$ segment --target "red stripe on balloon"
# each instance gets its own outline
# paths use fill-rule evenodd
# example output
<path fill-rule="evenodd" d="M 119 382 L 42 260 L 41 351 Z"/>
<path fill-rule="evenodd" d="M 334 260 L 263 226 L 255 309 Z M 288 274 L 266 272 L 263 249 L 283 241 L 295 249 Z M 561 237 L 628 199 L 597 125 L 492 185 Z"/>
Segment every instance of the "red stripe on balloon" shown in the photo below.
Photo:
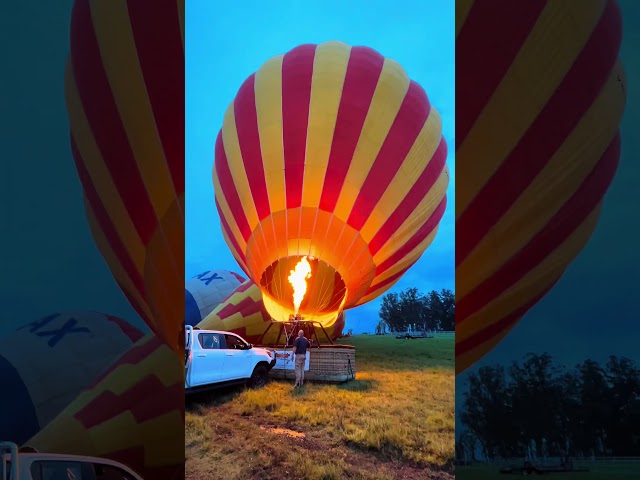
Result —
<path fill-rule="evenodd" d="M 526 246 L 506 263 L 495 273 L 458 302 L 456 306 L 456 316 L 458 324 L 462 324 L 469 316 L 475 313 L 524 277 L 529 271 L 537 266 L 580 226 L 603 198 L 614 176 L 619 161 L 620 149 L 620 138 L 618 133 L 611 143 L 602 158 L 580 187 L 544 227 Z"/>
<path fill-rule="evenodd" d="M 395 274 L 384 280 L 378 283 L 371 286 L 367 291 L 364 296 L 371 294 L 383 287 L 390 284 L 398 279 L 412 267 L 416 262 L 412 262 L 410 265 L 404 268 Z"/>
<path fill-rule="evenodd" d="M 235 290 L 234 290 L 233 294 L 244 292 L 248 290 L 256 284 L 254 282 L 250 280 L 246 280 Z"/>
<path fill-rule="evenodd" d="M 255 73 L 243 83 L 234 101 L 235 122 L 242 159 L 249 184 L 254 204 L 260 221 L 271 214 L 262 156 L 255 98 Z"/>
<path fill-rule="evenodd" d="M 427 95 L 417 83 L 411 81 L 410 85 L 399 110 L 366 179 L 362 185 L 348 219 L 347 223 L 355 229 L 359 231 L 368 219 L 380 199 L 398 171 L 415 142 L 427 119 L 431 108 Z"/>
<path fill-rule="evenodd" d="M 145 245 L 151 240 L 157 224 L 157 218 L 128 140 L 127 134 L 122 123 L 101 58 L 98 42 L 95 34 L 88 0 L 77 0 L 74 6 L 71 23 L 71 60 L 73 72 L 81 102 L 93 135 L 114 183 L 125 205 L 139 235 Z"/>
<path fill-rule="evenodd" d="M 222 227 L 232 245 L 232 246 L 235 251 L 240 257 L 243 263 L 246 263 L 246 259 L 244 251 L 240 247 L 235 238 L 230 228 L 228 223 L 221 210 L 217 199 L 215 199 L 216 208 L 217 208 Z"/>
<path fill-rule="evenodd" d="M 441 201 L 427 221 L 405 244 L 390 257 L 382 263 L 376 268 L 376 275 L 379 275 L 394 265 L 401 260 L 419 245 L 438 225 L 445 211 L 447 200 L 445 195 Z"/>
<path fill-rule="evenodd" d="M 301 206 L 306 148 L 307 133 L 314 62 L 316 45 L 300 45 L 284 55 L 282 67 L 282 112 L 283 144 L 286 192 L 286 205 L 288 209 L 296 208 Z"/>
<path fill-rule="evenodd" d="M 435 183 L 442 173 L 446 163 L 447 151 L 447 146 L 444 138 L 441 138 L 439 145 L 431 159 L 415 183 L 406 196 L 372 239 L 369 244 L 369 248 L 371 255 L 375 255 L 389 240 L 398 229 L 415 210 L 423 199 L 425 198 Z"/>
<path fill-rule="evenodd" d="M 96 191 L 77 147 L 73 138 L 71 138 L 71 146 L 72 154 L 80 180 L 84 187 L 85 198 L 93 212 L 100 226 L 102 234 L 110 246 L 118 261 L 124 270 L 139 294 L 144 298 L 145 294 L 145 290 L 144 280 L 142 276 L 135 266 L 115 228 Z"/>
<path fill-rule="evenodd" d="M 463 143 L 471 128 L 498 86 L 533 28 L 539 16 L 547 4 L 547 0 L 529 0 L 525 2 L 504 1 L 500 2 L 475 2 L 470 10 L 456 41 L 456 149 Z M 499 25 L 501 28 L 490 28 L 489 25 Z"/>
<path fill-rule="evenodd" d="M 458 356 L 476 348 L 482 344 L 494 338 L 505 331 L 513 327 L 524 315 L 528 311 L 544 297 L 553 287 L 561 277 L 557 277 L 551 285 L 540 294 L 536 296 L 530 301 L 516 310 L 501 319 L 490 324 L 478 332 L 467 339 L 456 342 L 455 347 L 455 355 Z M 458 318 L 456 313 L 456 319 Z"/>
<path fill-rule="evenodd" d="M 247 219 L 232 176 L 224 148 L 222 136 L 222 131 L 220 131 L 217 138 L 215 148 L 215 167 L 222 190 L 222 194 L 226 200 L 232 215 L 245 241 L 247 241 L 251 234 L 251 230 Z M 221 213 L 220 217 L 222 221 L 224 217 Z"/>
<path fill-rule="evenodd" d="M 456 265 L 462 263 L 487 233 L 499 220 L 542 170 L 591 106 L 608 78 L 617 58 L 621 40 L 621 15 L 614 2 L 608 2 L 603 14 L 584 48 L 554 94 L 524 136 L 462 215 L 457 222 L 459 235 L 456 236 Z"/>
<path fill-rule="evenodd" d="M 366 47 L 352 47 L 348 63 L 339 107 L 332 142 L 321 198 L 319 205 L 322 210 L 332 213 L 335 208 L 364 124 L 384 63 L 384 58 L 378 52 Z"/>
<path fill-rule="evenodd" d="M 177 196 L 185 192 L 185 173 L 184 162 L 185 140 L 185 109 L 184 105 L 185 89 L 183 40 L 180 25 L 179 2 L 172 0 L 154 2 L 152 9 L 144 2 L 126 2 L 139 61 L 153 112 L 156 125 L 164 151 L 167 164 Z"/>

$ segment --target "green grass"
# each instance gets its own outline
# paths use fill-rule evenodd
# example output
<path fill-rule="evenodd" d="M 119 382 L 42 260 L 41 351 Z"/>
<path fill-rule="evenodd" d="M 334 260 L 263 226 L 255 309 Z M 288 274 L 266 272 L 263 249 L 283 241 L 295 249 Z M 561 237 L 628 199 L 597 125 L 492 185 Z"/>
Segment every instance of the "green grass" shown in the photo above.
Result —
<path fill-rule="evenodd" d="M 640 464 L 628 463 L 621 463 L 617 464 L 598 464 L 594 465 L 588 464 L 584 465 L 589 468 L 589 472 L 561 473 L 554 473 L 545 475 L 545 478 L 556 480 L 633 480 L 640 479 Z M 498 467 L 493 467 L 481 465 L 466 467 L 456 467 L 456 480 L 483 480 L 496 479 L 507 480 L 511 478 L 515 478 L 522 477 L 522 475 L 500 474 Z"/>
<path fill-rule="evenodd" d="M 431 339 L 398 340 L 390 336 L 361 335 L 342 342 L 356 346 L 357 375 L 354 381 L 339 385 L 313 384 L 307 383 L 303 389 L 292 391 L 292 382 L 272 381 L 261 390 L 239 389 L 197 396 L 187 407 L 185 439 L 187 478 L 266 479 L 276 478 L 389 480 L 399 478 L 453 479 L 454 431 L 454 337 L 438 337 Z M 304 439 L 286 435 L 286 430 L 304 434 Z"/>

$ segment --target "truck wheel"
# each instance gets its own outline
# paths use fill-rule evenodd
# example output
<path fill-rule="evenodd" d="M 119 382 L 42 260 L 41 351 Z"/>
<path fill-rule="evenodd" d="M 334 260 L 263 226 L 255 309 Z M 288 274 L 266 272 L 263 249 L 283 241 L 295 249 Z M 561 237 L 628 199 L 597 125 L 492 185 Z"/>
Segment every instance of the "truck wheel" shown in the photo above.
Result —
<path fill-rule="evenodd" d="M 249 384 L 250 388 L 261 388 L 265 386 L 267 382 L 268 376 L 268 371 L 266 367 L 262 365 L 255 366 L 255 368 L 250 379 Z"/>

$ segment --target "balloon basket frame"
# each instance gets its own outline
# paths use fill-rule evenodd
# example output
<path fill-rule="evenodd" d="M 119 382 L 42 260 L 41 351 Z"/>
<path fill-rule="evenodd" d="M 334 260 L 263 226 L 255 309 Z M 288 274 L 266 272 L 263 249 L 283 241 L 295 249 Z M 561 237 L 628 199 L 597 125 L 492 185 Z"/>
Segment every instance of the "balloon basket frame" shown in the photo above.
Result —
<path fill-rule="evenodd" d="M 267 328 L 256 345 L 272 351 L 276 356 L 277 362 L 270 372 L 272 378 L 295 381 L 295 371 L 292 359 L 292 344 L 299 330 L 303 330 L 312 345 L 307 351 L 309 356 L 309 369 L 305 371 L 304 380 L 313 382 L 326 383 L 342 383 L 356 379 L 355 346 L 334 343 L 320 322 L 305 320 L 295 320 L 284 322 L 272 322 Z M 279 329 L 276 341 L 272 343 L 265 343 L 264 339 L 267 333 L 274 326 Z M 321 343 L 320 338 L 325 339 L 326 343 Z"/>

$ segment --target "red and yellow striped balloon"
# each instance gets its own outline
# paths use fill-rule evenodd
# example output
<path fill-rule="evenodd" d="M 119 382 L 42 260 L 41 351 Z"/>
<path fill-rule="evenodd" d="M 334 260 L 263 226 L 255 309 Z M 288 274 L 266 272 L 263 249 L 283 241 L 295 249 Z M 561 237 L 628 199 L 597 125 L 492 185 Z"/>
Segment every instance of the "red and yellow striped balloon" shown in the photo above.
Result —
<path fill-rule="evenodd" d="M 146 480 L 167 480 L 184 478 L 184 365 L 171 349 L 154 334 L 149 334 L 140 340 L 85 392 L 81 394 L 55 419 L 26 443 L 41 451 L 49 453 L 69 453 L 109 458 L 127 465 L 136 471 Z"/>
<path fill-rule="evenodd" d="M 449 178 L 440 116 L 421 87 L 413 81 L 399 64 L 367 47 L 351 47 L 338 41 L 315 45 L 303 45 L 271 59 L 245 81 L 227 111 L 215 146 L 214 188 L 225 239 L 241 268 L 261 289 L 266 309 L 275 320 L 286 320 L 293 309 L 292 289 L 286 277 L 303 255 L 310 257 L 312 271 L 308 291 L 300 310 L 303 317 L 320 321 L 326 326 L 334 324 L 340 311 L 368 302 L 385 292 L 417 261 L 434 238 L 446 204 L 445 193 Z"/>
<path fill-rule="evenodd" d="M 604 196 L 616 171 L 620 153 L 619 124 L 625 105 L 624 73 L 617 59 L 621 41 L 621 14 L 614 0 L 587 0 L 579 2 L 540 1 L 514 2 L 507 0 L 488 2 L 466 0 L 456 2 L 456 162 L 460 173 L 456 186 L 456 372 L 462 372 L 491 349 L 556 282 L 585 245 L 597 224 Z"/>
<path fill-rule="evenodd" d="M 239 335 L 251 343 L 273 344 L 277 341 L 280 330 L 277 326 L 269 327 L 272 322 L 271 316 L 264 306 L 262 290 L 252 280 L 247 280 L 236 289 L 232 294 L 197 325 L 198 328 L 215 330 L 230 331 Z M 340 312 L 335 322 L 325 328 L 326 332 L 333 341 L 342 335 L 345 324 L 345 312 Z M 323 332 L 317 332 L 319 340 L 324 343 Z M 284 342 L 284 336 L 279 340 Z"/>
<path fill-rule="evenodd" d="M 122 290 L 147 324 L 175 350 L 179 351 L 183 341 L 184 227 L 184 0 L 75 0 L 71 22 L 71 50 L 66 72 L 65 92 L 71 130 L 71 144 L 76 167 L 84 189 L 86 211 L 95 241 Z"/>

